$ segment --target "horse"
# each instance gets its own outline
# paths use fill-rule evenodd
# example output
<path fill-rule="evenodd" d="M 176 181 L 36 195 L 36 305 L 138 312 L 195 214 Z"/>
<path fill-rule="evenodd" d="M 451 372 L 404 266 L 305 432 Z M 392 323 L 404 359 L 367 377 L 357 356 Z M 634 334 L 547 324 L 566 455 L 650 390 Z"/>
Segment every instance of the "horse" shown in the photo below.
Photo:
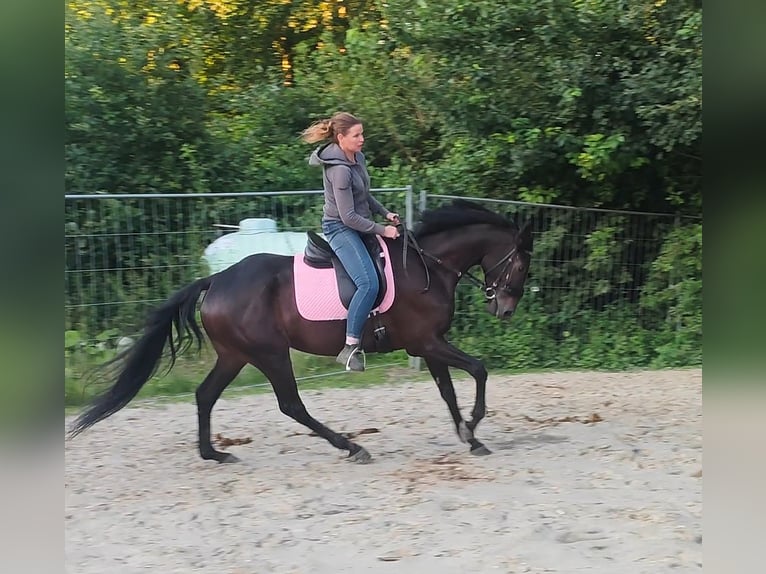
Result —
<path fill-rule="evenodd" d="M 239 461 L 233 454 L 216 450 L 211 443 L 211 411 L 224 390 L 248 363 L 268 377 L 282 413 L 308 428 L 338 449 L 348 451 L 347 460 L 366 464 L 372 458 L 366 449 L 316 420 L 307 410 L 299 394 L 291 362 L 290 348 L 320 356 L 337 356 L 345 341 L 345 320 L 310 321 L 301 316 L 297 308 L 294 287 L 293 257 L 262 253 L 250 255 L 222 271 L 197 280 L 180 289 L 148 314 L 143 332 L 133 345 L 108 362 L 116 379 L 111 387 L 97 396 L 72 424 L 69 433 L 71 438 L 126 406 L 158 369 L 169 348 L 169 372 L 179 355 L 195 344 L 200 351 L 206 335 L 216 354 L 215 364 L 195 391 L 198 419 L 198 448 L 201 458 L 226 463 Z M 531 262 L 533 239 L 531 222 L 522 225 L 467 199 L 457 201 L 423 213 L 415 227 L 394 240 L 386 239 L 389 253 L 403 253 L 389 258 L 395 280 L 395 298 L 389 309 L 376 317 L 377 329 L 384 328 L 390 350 L 404 349 L 409 355 L 423 358 L 451 415 L 458 438 L 469 446 L 471 455 L 487 455 L 492 453 L 473 433 L 486 414 L 485 391 L 488 374 L 483 362 L 453 346 L 445 338 L 455 313 L 455 292 L 458 282 L 464 277 L 483 290 L 488 312 L 502 320 L 510 319 L 522 298 Z M 462 419 L 449 368 L 464 370 L 475 380 L 475 399 L 470 420 Z M 375 325 L 368 319 L 361 342 L 365 352 L 376 352 Z M 470 273 L 470 269 L 478 265 L 483 269 L 483 280 Z M 199 303 L 201 327 L 195 319 Z"/>

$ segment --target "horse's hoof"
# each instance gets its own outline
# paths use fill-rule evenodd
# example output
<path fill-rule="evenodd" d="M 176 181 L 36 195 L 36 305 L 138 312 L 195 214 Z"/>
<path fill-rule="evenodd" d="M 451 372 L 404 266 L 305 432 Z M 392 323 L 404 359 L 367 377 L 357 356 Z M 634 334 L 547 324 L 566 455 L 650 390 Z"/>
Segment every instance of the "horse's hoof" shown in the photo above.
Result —
<path fill-rule="evenodd" d="M 352 454 L 349 454 L 346 460 L 350 462 L 354 462 L 362 464 L 366 464 L 371 462 L 372 458 L 368 451 L 361 446 L 357 451 Z"/>
<path fill-rule="evenodd" d="M 483 445 L 480 445 L 476 447 L 471 449 L 470 452 L 472 455 L 479 456 L 484 456 L 492 454 L 492 453 L 487 447 Z"/>
<path fill-rule="evenodd" d="M 472 430 L 465 421 L 460 421 L 458 428 L 458 435 L 462 443 L 469 443 L 473 438 L 474 440 L 474 435 Z"/>
<path fill-rule="evenodd" d="M 224 457 L 221 458 L 220 463 L 233 463 L 240 462 L 240 459 L 234 455 L 230 453 L 226 453 Z"/>

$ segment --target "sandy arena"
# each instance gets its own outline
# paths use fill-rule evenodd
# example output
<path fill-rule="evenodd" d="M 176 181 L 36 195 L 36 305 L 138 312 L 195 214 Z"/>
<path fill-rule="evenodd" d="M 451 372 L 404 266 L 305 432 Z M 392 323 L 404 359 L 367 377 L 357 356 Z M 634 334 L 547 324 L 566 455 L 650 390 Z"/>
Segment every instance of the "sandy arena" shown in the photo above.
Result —
<path fill-rule="evenodd" d="M 369 388 L 301 391 L 310 413 L 338 432 L 379 431 L 354 438 L 374 456 L 371 465 L 344 462 L 344 454 L 279 412 L 273 394 L 249 395 L 225 393 L 213 413 L 213 433 L 253 442 L 225 448 L 243 460 L 226 466 L 198 458 L 196 408 L 193 402 L 130 406 L 66 444 L 66 570 L 69 574 L 196 573 L 227 574 L 450 573 L 574 573 L 643 574 L 702 571 L 702 375 L 699 369 L 622 373 L 569 372 L 490 377 L 487 386 L 488 415 L 475 434 L 494 454 L 486 457 L 473 457 L 455 434 L 447 409 L 433 382 L 406 382 Z M 474 381 L 460 377 L 454 384 L 465 416 L 473 405 Z"/>

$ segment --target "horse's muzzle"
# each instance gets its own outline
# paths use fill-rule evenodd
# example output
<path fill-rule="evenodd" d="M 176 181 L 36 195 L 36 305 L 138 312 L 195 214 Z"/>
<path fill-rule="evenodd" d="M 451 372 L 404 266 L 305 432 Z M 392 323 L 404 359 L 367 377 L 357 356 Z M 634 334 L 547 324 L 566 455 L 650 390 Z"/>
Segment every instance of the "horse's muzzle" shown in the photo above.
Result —
<path fill-rule="evenodd" d="M 496 317 L 499 319 L 504 320 L 508 320 L 512 317 L 515 312 L 515 309 L 509 309 L 501 310 L 503 309 L 498 309 L 496 313 Z"/>
<path fill-rule="evenodd" d="M 510 319 L 515 312 L 515 305 L 512 306 L 504 305 L 496 299 L 493 299 L 488 302 L 488 310 L 490 314 L 501 320 L 506 320 Z"/>
<path fill-rule="evenodd" d="M 511 305 L 495 304 L 492 314 L 498 319 L 503 320 L 508 320 L 514 315 L 516 307 L 515 305 Z"/>

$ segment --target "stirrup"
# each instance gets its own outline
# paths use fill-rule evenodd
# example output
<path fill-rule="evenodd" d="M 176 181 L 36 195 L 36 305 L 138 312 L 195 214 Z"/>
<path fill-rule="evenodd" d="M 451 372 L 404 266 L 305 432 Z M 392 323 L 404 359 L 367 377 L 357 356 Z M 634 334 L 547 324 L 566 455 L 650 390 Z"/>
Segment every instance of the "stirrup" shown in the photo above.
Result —
<path fill-rule="evenodd" d="M 336 358 L 336 362 L 343 364 L 346 371 L 353 371 L 360 372 L 365 370 L 366 366 L 366 356 L 360 344 L 354 345 L 344 345 L 344 347 Z M 361 369 L 351 367 L 351 361 L 354 360 L 355 355 L 361 355 Z M 351 349 L 346 358 L 344 354 L 350 346 Z"/>

